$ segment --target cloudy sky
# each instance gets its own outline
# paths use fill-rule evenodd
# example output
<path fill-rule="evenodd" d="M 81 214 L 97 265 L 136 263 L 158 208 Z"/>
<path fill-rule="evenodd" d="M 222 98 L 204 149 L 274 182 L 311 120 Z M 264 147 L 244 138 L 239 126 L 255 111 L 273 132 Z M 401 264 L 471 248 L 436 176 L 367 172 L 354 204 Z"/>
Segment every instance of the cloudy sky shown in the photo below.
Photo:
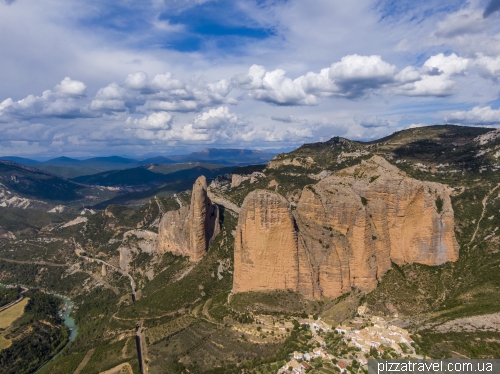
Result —
<path fill-rule="evenodd" d="M 289 149 L 303 143 L 324 140 L 336 135 L 368 141 L 408 127 L 448 123 L 481 126 L 500 126 L 500 0 L 313 0 L 110 0 L 0 0 L 0 155 L 59 156 L 129 155 L 183 153 L 207 147 L 267 149 Z"/>

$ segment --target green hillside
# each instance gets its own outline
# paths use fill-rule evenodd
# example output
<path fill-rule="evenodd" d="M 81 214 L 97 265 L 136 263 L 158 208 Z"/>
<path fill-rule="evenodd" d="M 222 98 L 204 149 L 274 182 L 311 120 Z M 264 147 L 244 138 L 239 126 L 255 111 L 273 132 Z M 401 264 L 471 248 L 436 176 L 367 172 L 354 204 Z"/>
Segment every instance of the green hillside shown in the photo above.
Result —
<path fill-rule="evenodd" d="M 83 187 L 75 183 L 35 169 L 12 163 L 4 162 L 0 161 L 0 183 L 12 191 L 20 195 L 32 198 L 45 200 L 68 201 L 82 198 L 80 191 Z"/>

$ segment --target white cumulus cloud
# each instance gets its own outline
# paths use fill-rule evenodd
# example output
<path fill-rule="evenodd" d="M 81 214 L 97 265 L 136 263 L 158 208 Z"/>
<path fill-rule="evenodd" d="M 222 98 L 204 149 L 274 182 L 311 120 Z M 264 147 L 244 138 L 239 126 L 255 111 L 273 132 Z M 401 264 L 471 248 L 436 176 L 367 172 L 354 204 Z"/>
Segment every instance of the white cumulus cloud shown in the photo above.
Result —
<path fill-rule="evenodd" d="M 357 98 L 365 95 L 369 92 L 379 89 L 390 83 L 394 82 L 397 71 L 396 67 L 382 60 L 381 55 L 361 56 L 356 54 L 343 57 L 339 62 L 334 63 L 328 68 L 324 68 L 318 73 L 310 72 L 293 80 L 285 75 L 286 71 L 279 69 L 268 71 L 262 66 L 254 65 L 250 68 L 247 75 L 240 75 L 235 78 L 236 83 L 242 89 L 250 91 L 250 97 L 256 100 L 278 105 L 317 105 L 319 98 L 332 96 L 350 98 Z"/>
<path fill-rule="evenodd" d="M 25 120 L 29 120 L 33 118 L 85 118 L 95 116 L 88 110 L 85 95 L 86 87 L 84 83 L 65 77 L 60 84 L 56 85 L 53 90 L 45 90 L 41 96 L 29 95 L 21 100 L 15 101 L 10 98 L 3 101 L 0 105 L 0 121 Z"/>
<path fill-rule="evenodd" d="M 500 78 L 500 56 L 492 57 L 481 54 L 478 54 L 473 62 L 473 66 L 477 68 L 479 73 L 483 77 L 492 79 L 496 81 Z"/>
<path fill-rule="evenodd" d="M 451 113 L 444 118 L 445 121 L 450 123 L 473 124 L 500 124 L 500 109 L 492 109 L 491 106 L 479 107 L 481 106 L 477 106 L 468 111 L 456 111 Z"/>
<path fill-rule="evenodd" d="M 170 113 L 164 112 L 157 112 L 139 119 L 133 119 L 130 117 L 127 118 L 126 123 L 128 125 L 133 125 L 134 127 L 149 130 L 167 130 L 171 128 L 172 121 L 172 117 Z"/>
<path fill-rule="evenodd" d="M 328 68 L 321 69 L 319 73 L 309 72 L 294 79 L 287 77 L 285 71 L 281 69 L 267 71 L 263 66 L 253 65 L 249 70 L 248 74 L 236 76 L 233 80 L 240 89 L 248 90 L 251 98 L 272 104 L 286 106 L 315 105 L 319 104 L 321 98 L 332 97 L 355 99 L 366 96 L 372 92 L 388 92 L 408 96 L 448 96 L 455 92 L 457 85 L 451 78 L 456 75 L 465 73 L 468 66 L 469 60 L 458 56 L 454 53 L 447 56 L 441 53 L 430 57 L 421 68 L 408 66 L 400 70 L 394 65 L 384 61 L 380 55 L 361 56 L 356 54 L 345 56 L 338 62 L 334 63 Z"/>
<path fill-rule="evenodd" d="M 353 97 L 358 97 L 363 95 L 369 90 L 379 89 L 385 85 L 393 82 L 398 71 L 396 67 L 382 60 L 381 56 L 376 55 L 368 56 L 361 56 L 357 54 L 343 57 L 340 62 L 333 63 L 329 71 L 329 78 L 341 89 L 336 93 L 340 96 Z"/>
<path fill-rule="evenodd" d="M 396 88 L 395 92 L 402 95 L 411 96 L 448 96 L 457 91 L 457 83 L 451 79 L 455 75 L 462 74 L 466 72 L 469 63 L 468 59 L 460 57 L 453 53 L 447 56 L 442 53 L 430 57 L 418 71 L 410 68 L 405 72 L 405 70 L 401 71 L 400 77 L 405 78 L 416 78 L 416 72 L 421 76 L 412 82 L 406 83 Z"/>
<path fill-rule="evenodd" d="M 165 141 L 198 142 L 203 142 L 212 144 L 218 142 L 228 143 L 238 138 L 240 134 L 245 132 L 249 124 L 230 111 L 227 106 L 220 106 L 197 115 L 190 123 L 182 125 L 170 126 L 172 120 L 169 114 L 165 112 L 156 113 L 142 119 L 138 120 L 127 119 L 127 125 L 133 125 L 137 128 L 136 135 L 142 139 L 156 139 Z M 169 125 L 168 128 L 160 128 L 154 125 L 163 121 Z M 160 118 L 159 113 L 163 113 Z"/>
<path fill-rule="evenodd" d="M 268 71 L 262 66 L 257 65 L 253 65 L 246 76 L 239 76 L 235 78 L 241 89 L 250 90 L 250 97 L 258 101 L 263 101 L 271 104 L 280 105 L 313 105 L 317 104 L 317 100 L 315 96 L 305 92 L 301 84 L 300 79 L 293 80 L 285 76 L 286 71 L 279 69 Z"/>
<path fill-rule="evenodd" d="M 137 105 L 136 110 L 145 112 L 150 111 L 168 111 L 187 112 L 198 111 L 207 107 L 224 104 L 236 104 L 235 100 L 227 97 L 232 89 L 232 85 L 226 78 L 215 82 L 207 82 L 202 79 L 188 83 L 181 80 L 175 79 L 171 73 L 161 74 L 157 74 L 151 80 L 144 72 L 138 72 L 128 76 L 123 86 L 131 90 L 140 91 L 134 94 L 135 104 L 140 103 L 142 105 Z"/>
<path fill-rule="evenodd" d="M 85 95 L 86 89 L 86 85 L 82 82 L 76 80 L 72 80 L 70 77 L 65 77 L 61 82 L 61 83 L 55 86 L 55 91 L 68 96 L 81 96 Z"/>

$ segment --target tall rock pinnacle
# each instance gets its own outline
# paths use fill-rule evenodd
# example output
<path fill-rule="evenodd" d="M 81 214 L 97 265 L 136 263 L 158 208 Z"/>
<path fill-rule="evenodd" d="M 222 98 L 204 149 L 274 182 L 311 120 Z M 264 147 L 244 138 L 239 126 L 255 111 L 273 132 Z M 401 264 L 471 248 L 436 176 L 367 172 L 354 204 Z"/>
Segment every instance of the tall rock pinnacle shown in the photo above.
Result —
<path fill-rule="evenodd" d="M 191 203 L 190 207 L 184 206 L 176 211 L 170 211 L 165 214 L 160 222 L 156 250 L 161 253 L 170 252 L 178 255 L 189 256 L 191 261 L 197 261 L 201 259 L 207 251 L 209 246 L 220 231 L 219 216 L 219 210 L 217 205 L 212 203 L 207 195 L 207 185 L 205 176 L 200 176 L 194 183 L 192 192 Z"/>

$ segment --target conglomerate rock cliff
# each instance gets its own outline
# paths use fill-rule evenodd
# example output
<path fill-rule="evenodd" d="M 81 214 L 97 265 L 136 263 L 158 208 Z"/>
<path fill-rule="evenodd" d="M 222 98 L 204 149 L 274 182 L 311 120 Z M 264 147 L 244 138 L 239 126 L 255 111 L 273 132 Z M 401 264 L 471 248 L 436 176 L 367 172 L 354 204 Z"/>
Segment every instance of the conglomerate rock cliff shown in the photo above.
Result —
<path fill-rule="evenodd" d="M 209 246 L 220 231 L 219 214 L 219 210 L 217 205 L 212 203 L 207 195 L 207 185 L 205 176 L 201 176 L 195 182 L 193 187 L 190 207 L 184 206 L 178 210 L 166 212 L 161 221 L 159 227 L 159 231 L 156 246 L 156 251 L 160 253 L 169 252 L 178 255 L 189 256 L 191 261 L 197 261 L 201 259 L 208 249 Z"/>
<path fill-rule="evenodd" d="M 438 183 L 420 181 L 411 178 L 381 157 L 375 156 L 359 165 L 339 171 L 314 185 L 305 186 L 296 208 L 292 211 L 286 200 L 277 193 L 261 190 L 250 193 L 243 202 L 236 232 L 235 255 L 234 292 L 275 289 L 296 291 L 309 298 L 337 297 L 355 288 L 368 292 L 375 288 L 379 279 L 391 268 L 391 262 L 401 265 L 407 263 L 419 263 L 429 265 L 439 265 L 445 262 L 457 260 L 459 247 L 454 234 L 454 216 L 447 187 Z"/>
<path fill-rule="evenodd" d="M 298 279 L 297 240 L 293 217 L 288 203 L 285 198 L 278 194 L 266 191 L 257 190 L 252 192 L 247 196 L 240 212 L 235 241 L 234 261 L 235 271 L 239 277 L 234 277 L 233 290 L 237 292 L 255 288 L 262 290 L 285 289 L 297 289 Z"/>

